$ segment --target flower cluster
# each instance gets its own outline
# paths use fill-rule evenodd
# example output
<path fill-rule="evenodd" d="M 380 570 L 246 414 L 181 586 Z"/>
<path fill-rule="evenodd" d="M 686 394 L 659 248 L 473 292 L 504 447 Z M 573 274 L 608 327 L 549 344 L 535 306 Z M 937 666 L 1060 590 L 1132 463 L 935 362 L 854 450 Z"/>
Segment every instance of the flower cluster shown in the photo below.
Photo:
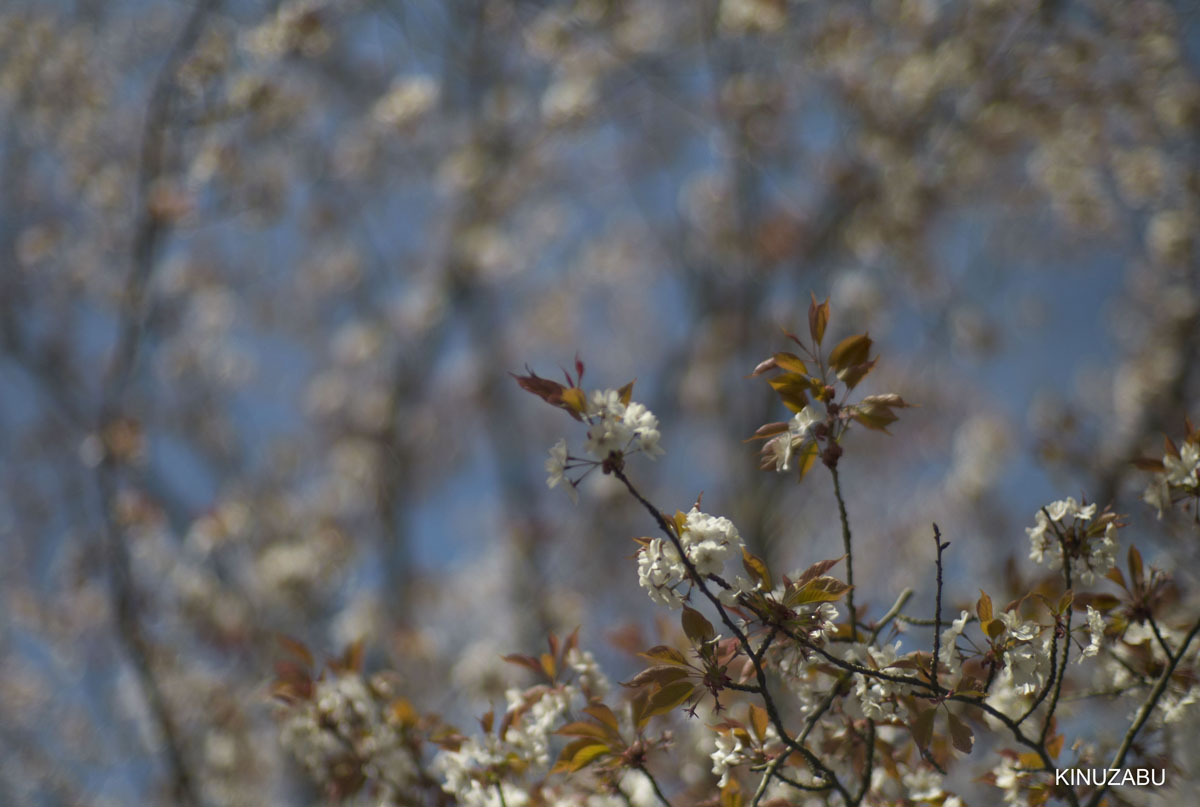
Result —
<path fill-rule="evenodd" d="M 707 515 L 695 507 L 686 514 L 676 518 L 679 542 L 698 574 L 703 577 L 722 574 L 726 561 L 733 557 L 740 557 L 743 547 L 742 539 L 733 523 L 726 518 Z M 674 544 L 665 538 L 655 538 L 648 541 L 638 553 L 638 571 L 639 583 L 656 603 L 678 608 L 684 598 L 677 587 L 688 578 L 688 571 Z"/>
<path fill-rule="evenodd" d="M 511 688 L 506 694 L 509 714 L 517 716 L 513 721 L 495 734 L 488 732 L 481 737 L 468 739 L 439 753 L 432 765 L 444 778 L 443 791 L 454 796 L 459 804 L 471 807 L 498 807 L 502 804 L 526 804 L 527 792 L 509 781 L 503 784 L 503 799 L 497 792 L 497 783 L 508 772 L 520 772 L 530 767 L 545 769 L 549 766 L 552 733 L 565 724 L 568 712 L 586 702 L 580 687 L 567 685 L 555 688 L 538 687 L 530 692 Z"/>
<path fill-rule="evenodd" d="M 584 372 L 584 364 L 577 359 L 575 378 L 566 372 L 567 386 L 531 373 L 525 376 L 514 376 L 521 387 L 567 412 L 576 420 L 586 422 L 589 427 L 583 448 L 591 458 L 571 456 L 565 439 L 560 439 L 550 450 L 550 455 L 545 464 L 548 487 L 553 488 L 564 483 L 573 501 L 577 499 L 577 486 L 585 475 L 599 466 L 605 474 L 622 466 L 626 455 L 641 453 L 652 459 L 664 453 L 659 444 L 660 437 L 658 418 L 643 404 L 632 401 L 633 381 L 618 389 L 594 390 L 589 397 L 580 385 Z M 568 470 L 586 468 L 582 476 L 572 479 L 567 474 Z"/>
<path fill-rule="evenodd" d="M 633 484 L 623 461 L 632 453 L 656 454 L 659 422 L 631 398 L 632 385 L 585 395 L 575 378 L 565 386 L 530 375 L 518 378 L 522 386 L 587 425 L 586 459 L 573 458 L 562 439 L 550 451 L 548 484 L 576 486 L 567 471 L 578 464 L 617 478 L 650 515 L 661 534 L 638 539 L 637 578 L 654 603 L 679 612 L 679 631 L 658 623 L 661 643 L 637 653 L 650 664 L 622 685 L 630 694 L 611 706 L 608 680 L 572 635 L 564 644 L 551 636 L 549 654 L 504 657 L 539 677 L 534 687 L 507 689 L 503 719 L 481 718 L 482 734 L 468 737 L 432 718 L 414 718 L 394 705 L 378 713 L 358 673 L 294 682 L 285 689 L 295 706 L 285 730 L 289 744 L 316 776 L 323 771 L 341 794 L 407 781 L 430 797 L 472 807 L 670 805 L 673 791 L 699 803 L 744 804 L 748 783 L 756 778 L 754 803 L 795 803 L 802 793 L 820 793 L 825 805 L 934 803 L 962 807 L 962 798 L 946 789 L 950 766 L 972 753 L 989 755 L 982 780 L 1000 789 L 1005 804 L 1044 804 L 1053 798 L 1100 803 L 1104 792 L 1055 789 L 1046 774 L 1057 761 L 1091 765 L 1102 752 L 1079 744 L 1067 751 L 1059 727 L 1086 698 L 1075 665 L 1092 659 L 1090 684 L 1099 695 L 1142 699 L 1115 764 L 1138 742 L 1154 747 L 1149 735 L 1182 725 L 1200 698 L 1200 661 L 1189 647 L 1200 629 L 1163 620 L 1178 600 L 1168 575 L 1145 564 L 1135 545 L 1128 549 L 1128 574 L 1116 566 L 1118 515 L 1069 497 L 1042 507 L 1028 533 L 1031 560 L 1062 570 L 1027 587 L 1015 572 L 1001 608 L 981 589 L 975 606 L 943 621 L 943 553 L 950 545 L 934 525 L 936 585 L 932 620 L 903 613 L 914 591 L 906 588 L 889 610 L 873 613 L 869 583 L 855 606 L 852 531 L 838 480 L 839 439 L 852 421 L 879 430 L 894 421 L 899 396 L 869 396 L 854 404 L 840 399 L 835 384 L 850 390 L 874 365 L 866 335 L 844 339 L 828 358 L 819 349 L 828 309 L 814 301 L 810 314 L 812 375 L 794 354 L 777 354 L 765 364 L 785 372 L 771 383 L 794 413 L 792 421 L 760 428 L 772 464 L 806 471 L 818 457 L 832 476 L 845 553 L 780 577 L 747 548 L 731 520 L 693 508 L 667 515 Z M 666 789 L 656 780 L 654 755 L 669 750 L 680 757 Z M 913 626 L 931 627 L 932 653 L 904 634 Z M 682 711 L 694 719 L 683 732 L 656 723 Z M 1123 592 L 1078 591 L 1100 575 Z M 1187 484 L 1188 474 L 1164 462 L 1164 475 Z M 986 728 L 998 734 L 977 750 L 975 732 Z M 419 730 L 438 751 L 421 755 Z M 828 573 L 844 563 L 845 581 Z"/>
<path fill-rule="evenodd" d="M 1050 672 L 1052 663 L 1051 646 L 1051 631 L 1045 631 L 1041 625 L 1034 621 L 1023 619 L 1015 609 L 1000 613 L 999 618 L 1004 627 L 1004 652 L 1005 672 L 1018 692 L 1023 695 L 1028 695 L 1040 690 Z"/>
<path fill-rule="evenodd" d="M 1097 574 L 1102 575 L 1114 566 L 1117 547 L 1116 535 L 1118 524 L 1116 515 L 1106 511 L 1097 517 L 1097 504 L 1082 505 L 1072 497 L 1052 503 L 1037 513 L 1035 526 L 1026 530 L 1031 542 L 1030 559 L 1040 564 L 1049 556 L 1048 564 L 1051 569 L 1062 568 L 1064 550 L 1072 560 L 1083 564 L 1078 570 L 1080 580 L 1085 584 L 1093 583 Z"/>
<path fill-rule="evenodd" d="M 340 669 L 313 682 L 307 696 L 287 699 L 281 715 L 281 742 L 304 766 L 312 777 L 334 795 L 342 798 L 358 791 L 366 781 L 372 782 L 378 795 L 385 801 L 406 791 L 418 777 L 418 767 L 406 734 L 411 727 L 411 709 L 405 702 L 396 700 L 390 683 L 382 675 L 366 679 L 354 669 Z"/>
<path fill-rule="evenodd" d="M 857 676 L 854 681 L 854 698 L 847 698 L 844 707 L 851 718 L 886 721 L 906 719 L 908 711 L 901 697 L 904 693 L 904 687 L 896 682 L 881 678 Z M 890 645 L 852 645 L 842 656 L 847 661 L 863 665 L 871 669 L 899 673 L 899 668 L 889 669 L 900 657 L 901 641 Z"/>
<path fill-rule="evenodd" d="M 618 390 L 607 389 L 594 391 L 587 407 L 585 416 L 591 425 L 583 448 L 596 459 L 602 461 L 614 454 L 626 454 L 641 451 L 652 459 L 664 453 L 659 444 L 658 420 L 643 404 L 626 400 Z"/>
<path fill-rule="evenodd" d="M 1189 432 L 1182 445 L 1177 448 L 1168 438 L 1162 460 L 1143 460 L 1140 464 L 1149 470 L 1155 471 L 1155 475 L 1143 494 L 1144 501 L 1156 508 L 1160 519 L 1165 511 L 1175 502 L 1190 500 L 1194 503 L 1200 499 L 1200 429 L 1192 429 L 1189 423 Z"/>
<path fill-rule="evenodd" d="M 437 743 L 442 748 L 433 758 L 431 767 L 441 778 L 441 789 L 458 804 L 470 807 L 496 807 L 529 804 L 530 790 L 523 782 L 524 777 L 544 778 L 549 771 L 555 745 L 561 745 L 555 735 L 568 725 L 572 717 L 594 704 L 610 690 L 610 684 L 591 653 L 578 647 L 576 633 L 561 643 L 551 636 L 549 653 L 539 657 L 510 655 L 506 660 L 537 673 L 543 682 L 525 689 L 509 688 L 505 693 L 507 708 L 502 719 L 496 721 L 490 712 L 482 719 L 483 735 L 468 738 L 449 730 Z"/>
<path fill-rule="evenodd" d="M 753 755 L 749 751 L 739 735 L 733 732 L 718 733 L 715 740 L 716 748 L 711 754 L 712 766 L 712 773 L 720 778 L 718 783 L 722 788 L 727 784 L 731 769 L 752 759 Z"/>

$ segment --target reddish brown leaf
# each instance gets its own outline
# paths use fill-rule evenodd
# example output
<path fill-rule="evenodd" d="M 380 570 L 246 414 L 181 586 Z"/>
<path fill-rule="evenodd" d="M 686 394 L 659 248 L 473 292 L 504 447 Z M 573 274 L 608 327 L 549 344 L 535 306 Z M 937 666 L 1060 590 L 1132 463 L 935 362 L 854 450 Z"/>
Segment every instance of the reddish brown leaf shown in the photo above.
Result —
<path fill-rule="evenodd" d="M 808 314 L 810 334 L 814 342 L 819 346 L 822 341 L 830 316 L 829 297 L 823 303 L 818 304 L 814 293 L 809 292 L 812 298 Z"/>

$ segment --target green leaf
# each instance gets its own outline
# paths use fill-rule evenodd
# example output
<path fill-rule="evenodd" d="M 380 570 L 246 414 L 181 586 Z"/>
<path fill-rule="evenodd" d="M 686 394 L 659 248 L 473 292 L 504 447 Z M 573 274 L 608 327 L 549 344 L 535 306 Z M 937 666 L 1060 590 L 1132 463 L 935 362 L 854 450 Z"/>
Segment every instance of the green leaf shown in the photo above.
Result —
<path fill-rule="evenodd" d="M 973 748 L 974 736 L 973 732 L 969 725 L 952 713 L 948 712 L 950 735 L 954 748 L 964 755 L 969 754 Z"/>
<path fill-rule="evenodd" d="M 794 455 L 794 460 L 798 475 L 798 481 L 803 479 L 804 477 L 814 465 L 819 453 L 819 447 L 817 441 L 808 441 L 799 454 Z"/>
<path fill-rule="evenodd" d="M 611 753 L 610 745 L 588 738 L 583 738 L 572 742 L 565 746 L 556 763 L 550 773 L 569 772 L 576 772 L 602 755 Z"/>
<path fill-rule="evenodd" d="M 1101 612 L 1107 612 L 1119 606 L 1121 602 L 1119 598 L 1111 594 L 1103 593 L 1084 593 L 1076 596 L 1073 603 L 1074 610 L 1084 610 L 1088 605 Z"/>
<path fill-rule="evenodd" d="M 834 348 L 829 357 L 829 364 L 836 372 L 840 373 L 856 365 L 865 363 L 868 359 L 872 341 L 867 333 L 846 337 Z"/>
<path fill-rule="evenodd" d="M 789 425 L 787 422 L 772 422 L 760 426 L 751 437 L 746 439 L 744 442 L 749 442 L 759 439 L 765 439 L 788 431 Z"/>
<path fill-rule="evenodd" d="M 711 623 L 698 611 L 685 605 L 683 611 L 681 619 L 682 627 L 687 637 L 694 643 L 703 643 L 715 637 L 716 632 Z"/>
<path fill-rule="evenodd" d="M 766 738 L 769 722 L 769 716 L 766 710 L 762 707 L 752 703 L 749 707 L 749 714 L 750 724 L 754 731 L 755 736 L 761 744 Z"/>
<path fill-rule="evenodd" d="M 855 388 L 861 381 L 867 375 L 873 370 L 879 360 L 877 358 L 859 364 L 853 365 L 838 374 L 839 379 L 850 389 Z"/>
<path fill-rule="evenodd" d="M 749 576 L 764 589 L 769 591 L 773 588 L 769 570 L 764 561 L 751 553 L 743 546 L 742 554 L 743 564 L 744 568 Z"/>
<path fill-rule="evenodd" d="M 735 779 L 730 778 L 721 789 L 719 807 L 742 807 L 743 803 L 743 797 L 740 786 Z"/>
<path fill-rule="evenodd" d="M 640 689 L 631 701 L 631 713 L 635 728 L 640 730 L 649 719 L 646 712 L 649 707 L 648 705 L 650 689 Z"/>
<path fill-rule="evenodd" d="M 977 603 L 977 615 L 981 623 L 991 621 L 994 617 L 992 600 L 984 591 L 980 590 L 980 597 Z"/>
<path fill-rule="evenodd" d="M 819 561 L 813 564 L 807 569 L 794 581 L 796 585 L 803 585 L 814 579 L 824 574 L 844 559 L 845 555 L 838 558 Z"/>
<path fill-rule="evenodd" d="M 797 356 L 789 352 L 777 352 L 773 357 L 777 367 L 789 372 L 803 375 L 807 375 L 807 365 Z"/>
<path fill-rule="evenodd" d="M 1135 546 L 1131 544 L 1128 551 L 1128 566 L 1130 573 L 1131 580 L 1135 586 L 1144 580 L 1144 569 L 1143 560 L 1140 552 Z"/>
<path fill-rule="evenodd" d="M 690 698 L 694 694 L 696 687 L 688 681 L 681 681 L 663 688 L 651 694 L 647 702 L 647 707 L 643 716 L 643 720 L 672 711 Z"/>
<path fill-rule="evenodd" d="M 606 741 L 611 738 L 611 735 L 606 727 L 599 724 L 586 721 L 575 721 L 565 725 L 553 733 L 564 736 L 570 736 L 584 738 L 591 738 Z"/>
<path fill-rule="evenodd" d="M 852 588 L 843 582 L 829 576 L 823 576 L 814 579 L 801 586 L 796 587 L 785 596 L 784 604 L 791 608 L 810 603 L 834 602 L 840 599 Z"/>
<path fill-rule="evenodd" d="M 1061 752 L 1065 741 L 1065 735 L 1061 734 L 1055 734 L 1047 740 L 1046 747 L 1048 755 L 1053 759 L 1057 758 Z"/>
<path fill-rule="evenodd" d="M 809 320 L 810 334 L 815 343 L 819 346 L 822 341 L 830 316 L 829 298 L 827 297 L 824 303 L 818 304 L 814 293 L 810 293 L 812 299 L 808 315 Z"/>
<path fill-rule="evenodd" d="M 790 411 L 798 413 L 806 407 L 808 402 L 807 394 L 812 387 L 812 382 L 807 376 L 793 372 L 789 372 L 771 379 L 768 383 L 779 395 L 781 400 Z"/>
<path fill-rule="evenodd" d="M 583 711 L 609 728 L 615 733 L 619 733 L 619 722 L 617 717 L 613 711 L 606 705 L 600 702 L 595 702 L 584 708 Z"/>
<path fill-rule="evenodd" d="M 678 651 L 668 646 L 660 645 L 638 654 L 651 660 L 663 662 L 664 663 L 690 667 L 684 656 Z"/>
<path fill-rule="evenodd" d="M 920 749 L 927 749 L 932 741 L 934 718 L 936 714 L 936 708 L 930 707 L 919 713 L 911 725 L 911 730 L 915 741 Z"/>
<path fill-rule="evenodd" d="M 687 677 L 690 672 L 690 668 L 669 664 L 663 664 L 648 668 L 639 673 L 632 679 L 621 685 L 631 688 L 636 688 L 648 686 L 662 687 Z"/>
<path fill-rule="evenodd" d="M 886 432 L 886 427 L 899 419 L 893 411 L 894 408 L 907 408 L 911 406 L 898 395 L 894 394 L 886 394 L 866 397 L 853 407 L 853 417 L 860 423 L 868 428 Z M 848 386 L 853 387 L 861 377 L 860 375 L 852 384 L 847 380 Z"/>
<path fill-rule="evenodd" d="M 1064 592 L 1057 604 L 1056 613 L 1060 614 L 1067 613 L 1071 607 L 1074 600 L 1074 593 L 1072 589 L 1069 589 Z"/>

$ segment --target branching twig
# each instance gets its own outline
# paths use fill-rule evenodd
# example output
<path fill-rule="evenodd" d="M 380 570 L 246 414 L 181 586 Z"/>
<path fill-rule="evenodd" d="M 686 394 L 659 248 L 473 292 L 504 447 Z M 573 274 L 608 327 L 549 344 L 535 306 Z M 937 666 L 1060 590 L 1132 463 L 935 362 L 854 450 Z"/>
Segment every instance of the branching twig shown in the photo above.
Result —
<path fill-rule="evenodd" d="M 868 644 L 873 644 L 877 639 L 879 635 L 882 631 L 891 621 L 900 617 L 900 612 L 914 593 L 911 588 L 904 588 L 895 602 L 883 616 L 879 619 L 874 628 L 869 639 Z"/>
<path fill-rule="evenodd" d="M 1166 689 L 1177 665 L 1186 653 L 1191 642 L 1200 631 L 1200 620 L 1198 620 L 1184 638 L 1177 653 L 1169 658 L 1154 688 L 1143 703 L 1134 722 L 1126 733 L 1110 767 L 1120 769 L 1138 734 L 1150 717 Z M 1096 789 L 1087 803 L 1087 807 L 1097 807 L 1109 787 L 1107 783 Z"/>
<path fill-rule="evenodd" d="M 745 633 L 734 621 L 720 600 L 709 588 L 704 577 L 700 575 L 687 553 L 673 527 L 656 507 L 638 491 L 619 466 L 613 466 L 611 471 L 624 485 L 629 492 L 653 517 L 660 530 L 672 544 L 696 587 L 711 603 L 719 615 L 722 622 L 737 639 L 742 650 L 752 663 L 765 708 L 769 718 L 784 744 L 801 755 L 815 774 L 835 788 L 847 804 L 853 803 L 851 795 L 835 774 L 808 749 L 796 740 L 786 731 L 776 703 L 768 687 L 765 670 Z M 780 630 L 790 635 L 782 626 Z"/>
<path fill-rule="evenodd" d="M 136 217 L 131 249 L 131 264 L 124 291 L 123 308 L 116 345 L 105 376 L 97 429 L 101 435 L 109 422 L 118 416 L 125 390 L 134 368 L 142 334 L 145 311 L 146 290 L 155 265 L 163 225 L 149 198 L 152 185 L 165 170 L 168 119 L 178 71 L 195 45 L 216 0 L 197 0 L 173 45 L 157 77 L 147 104 L 134 198 Z M 140 623 L 131 559 L 124 532 L 114 513 L 119 471 L 117 459 L 109 454 L 96 468 L 95 478 L 102 508 L 110 576 L 111 594 L 118 639 L 128 657 L 161 736 L 175 800 L 181 805 L 201 805 L 200 788 L 187 762 L 173 716 L 153 669 L 153 648 Z"/>
<path fill-rule="evenodd" d="M 1044 744 L 1049 734 L 1065 680 L 1070 651 L 1071 635 L 1071 617 L 1072 605 L 1068 605 L 1066 609 L 1062 656 L 1056 671 L 1053 667 L 1054 661 L 1053 646 L 1051 654 L 1052 675 L 1056 676 L 1056 682 L 1052 698 L 1047 711 L 1040 736 L 1040 742 Z M 1063 556 L 1063 564 L 1064 578 L 1067 592 L 1071 592 L 1073 583 L 1071 560 L 1065 537 L 1056 527 Z M 1058 627 L 1056 623 L 1054 637 L 1058 638 Z"/>

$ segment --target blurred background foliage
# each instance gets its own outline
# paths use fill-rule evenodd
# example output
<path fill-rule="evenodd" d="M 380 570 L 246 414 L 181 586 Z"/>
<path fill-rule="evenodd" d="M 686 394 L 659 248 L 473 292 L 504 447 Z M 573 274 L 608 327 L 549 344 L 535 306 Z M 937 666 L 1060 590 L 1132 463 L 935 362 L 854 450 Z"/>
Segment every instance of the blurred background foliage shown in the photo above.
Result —
<path fill-rule="evenodd" d="M 1200 384 L 1200 75 L 1200 15 L 1183 0 L 574 0 L 10 1 L 0 5 L 0 779 L 3 804 L 307 803 L 321 800 L 279 749 L 265 688 L 284 633 L 331 655 L 365 637 L 369 667 L 394 668 L 420 708 L 477 715 L 518 675 L 497 660 L 582 624 L 584 643 L 625 673 L 620 637 L 655 630 L 629 558 L 651 525 L 607 478 L 588 478 L 578 507 L 543 484 L 544 451 L 575 424 L 522 395 L 507 372 L 588 363 L 585 385 L 614 388 L 637 376 L 637 396 L 660 416 L 666 457 L 630 470 L 662 509 L 686 509 L 702 490 L 706 510 L 733 518 L 750 545 L 783 569 L 841 553 L 829 477 L 762 474 L 747 438 L 758 424 L 786 416 L 766 385 L 745 379 L 759 359 L 785 347 L 779 327 L 802 328 L 811 290 L 832 297 L 834 338 L 868 328 L 884 360 L 865 386 L 919 403 L 886 436 L 852 433 L 840 467 L 861 554 L 859 602 L 885 607 L 902 587 L 928 580 L 930 520 L 954 543 L 948 598 L 965 602 L 1029 547 L 1023 529 L 1047 500 L 1080 493 L 1127 514 L 1143 546 L 1167 548 L 1175 532 L 1138 499 L 1146 481 L 1128 463 L 1176 434 Z"/>

